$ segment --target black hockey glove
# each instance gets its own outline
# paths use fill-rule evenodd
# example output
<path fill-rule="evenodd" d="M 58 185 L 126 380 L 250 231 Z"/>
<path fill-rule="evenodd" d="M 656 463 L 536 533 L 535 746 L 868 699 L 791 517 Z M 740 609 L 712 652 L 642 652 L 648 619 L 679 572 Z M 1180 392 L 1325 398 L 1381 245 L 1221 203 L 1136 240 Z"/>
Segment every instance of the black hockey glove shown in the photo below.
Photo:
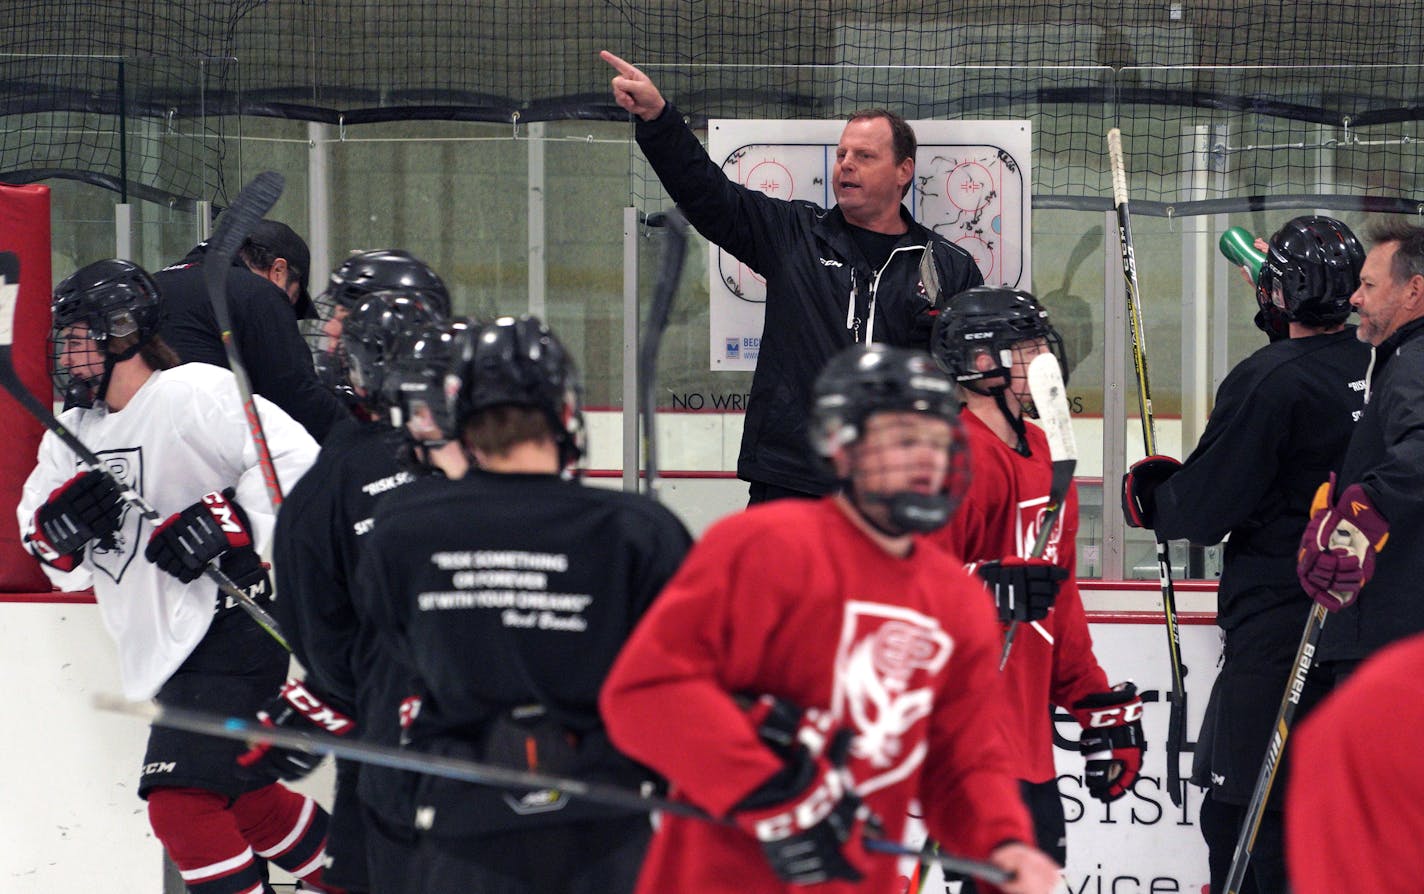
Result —
<path fill-rule="evenodd" d="M 80 551 L 93 540 L 111 547 L 122 516 L 122 504 L 115 481 L 106 473 L 91 470 L 76 475 L 54 490 L 35 513 L 33 522 L 34 530 L 26 538 L 26 545 L 41 561 L 68 572 L 78 565 Z"/>
<path fill-rule="evenodd" d="M 1142 723 L 1143 704 L 1132 682 L 1118 684 L 1110 691 L 1087 696 L 1072 705 L 1072 714 L 1083 728 L 1078 748 L 1086 759 L 1085 783 L 1090 795 L 1106 803 L 1117 800 L 1131 789 L 1139 774 L 1146 746 Z"/>
<path fill-rule="evenodd" d="M 783 881 L 796 884 L 812 884 L 834 879 L 862 879 L 868 858 L 861 844 L 865 832 L 877 833 L 881 825 L 855 792 L 852 779 L 844 767 L 853 737 L 848 729 L 837 728 L 830 713 L 813 708 L 804 711 L 788 701 L 765 694 L 752 703 L 747 713 L 761 739 L 785 762 L 785 768 L 770 778 L 732 810 L 735 823 L 757 839 L 769 864 Z"/>
<path fill-rule="evenodd" d="M 1155 491 L 1182 467 L 1178 460 L 1168 457 L 1155 455 L 1147 457 L 1132 464 L 1123 479 L 1122 504 L 1125 522 L 1131 527 L 1155 529 Z"/>
<path fill-rule="evenodd" d="M 813 757 L 807 749 L 799 748 L 794 758 L 734 808 L 731 816 L 737 826 L 758 840 L 766 859 L 781 880 L 794 884 L 814 884 L 836 879 L 858 881 L 865 876 L 870 858 L 862 845 L 867 828 L 878 828 L 878 822 L 856 793 L 848 772 L 825 756 Z"/>
<path fill-rule="evenodd" d="M 1068 577 L 1067 570 L 1044 559 L 1009 557 L 982 563 L 975 570 L 993 596 L 1001 622 L 1032 622 L 1044 618 L 1055 602 L 1060 586 Z"/>
<path fill-rule="evenodd" d="M 309 689 L 303 681 L 288 679 L 277 696 L 258 711 L 257 718 L 264 726 L 307 732 L 323 732 L 339 736 L 347 735 L 355 729 L 354 721 L 332 707 Z M 236 759 L 245 774 L 259 778 L 274 777 L 289 781 L 303 778 L 313 771 L 322 760 L 323 755 L 273 746 L 269 743 L 257 743 Z"/>
<path fill-rule="evenodd" d="M 232 550 L 252 547 L 248 518 L 239 504 L 235 502 L 233 489 L 229 488 L 223 491 L 206 494 L 201 500 L 167 519 L 154 531 L 145 550 L 145 557 L 167 573 L 187 584 L 201 575 L 212 560 Z"/>

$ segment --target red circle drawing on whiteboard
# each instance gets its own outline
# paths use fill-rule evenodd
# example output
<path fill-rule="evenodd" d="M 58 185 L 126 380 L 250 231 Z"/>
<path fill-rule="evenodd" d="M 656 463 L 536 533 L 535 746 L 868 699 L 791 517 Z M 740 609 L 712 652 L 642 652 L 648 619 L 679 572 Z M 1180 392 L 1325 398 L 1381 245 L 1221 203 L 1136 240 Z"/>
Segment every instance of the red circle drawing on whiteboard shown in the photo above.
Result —
<path fill-rule="evenodd" d="M 749 188 L 757 190 L 775 198 L 790 199 L 795 195 L 794 180 L 788 168 L 776 161 L 760 161 L 749 170 L 743 184 Z"/>
<path fill-rule="evenodd" d="M 992 247 L 979 237 L 972 234 L 966 234 L 953 241 L 959 246 L 971 254 L 985 282 L 991 283 L 991 278 L 996 272 L 996 254 Z"/>
<path fill-rule="evenodd" d="M 946 177 L 945 194 L 956 207 L 964 211 L 975 212 L 982 209 L 994 191 L 994 181 L 990 170 L 979 162 L 960 162 Z"/>

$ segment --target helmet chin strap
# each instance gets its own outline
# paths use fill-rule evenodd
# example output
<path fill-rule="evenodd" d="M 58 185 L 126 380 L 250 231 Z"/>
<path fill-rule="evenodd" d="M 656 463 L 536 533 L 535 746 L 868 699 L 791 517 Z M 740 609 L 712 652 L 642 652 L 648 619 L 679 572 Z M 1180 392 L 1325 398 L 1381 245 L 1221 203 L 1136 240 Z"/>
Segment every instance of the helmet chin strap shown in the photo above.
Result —
<path fill-rule="evenodd" d="M 950 501 L 945 493 L 923 494 L 904 492 L 890 494 L 862 493 L 855 488 L 853 480 L 847 478 L 844 483 L 844 492 L 859 515 L 874 529 L 889 537 L 899 537 L 909 533 L 929 533 L 941 528 L 948 522 L 951 512 Z M 885 524 L 866 511 L 861 501 L 872 504 L 879 504 L 888 508 L 889 525 Z"/>
<path fill-rule="evenodd" d="M 1006 395 L 1007 388 L 1001 387 L 992 390 L 997 406 L 1010 425 L 1016 436 L 1017 442 L 1013 449 L 1022 456 L 1027 457 L 1031 455 L 1026 438 L 1026 427 L 1020 415 L 1012 413 L 1009 407 Z"/>

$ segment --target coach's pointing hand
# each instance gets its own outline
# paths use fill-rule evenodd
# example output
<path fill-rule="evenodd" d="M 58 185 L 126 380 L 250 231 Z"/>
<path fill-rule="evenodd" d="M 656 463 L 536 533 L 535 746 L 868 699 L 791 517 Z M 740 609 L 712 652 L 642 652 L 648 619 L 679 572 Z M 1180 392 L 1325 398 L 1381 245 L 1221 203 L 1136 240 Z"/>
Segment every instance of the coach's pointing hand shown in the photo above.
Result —
<path fill-rule="evenodd" d="M 650 121 L 658 117 L 667 104 L 654 83 L 636 67 L 607 50 L 600 52 L 600 57 L 619 73 L 611 81 L 613 96 L 618 105 L 643 120 Z"/>

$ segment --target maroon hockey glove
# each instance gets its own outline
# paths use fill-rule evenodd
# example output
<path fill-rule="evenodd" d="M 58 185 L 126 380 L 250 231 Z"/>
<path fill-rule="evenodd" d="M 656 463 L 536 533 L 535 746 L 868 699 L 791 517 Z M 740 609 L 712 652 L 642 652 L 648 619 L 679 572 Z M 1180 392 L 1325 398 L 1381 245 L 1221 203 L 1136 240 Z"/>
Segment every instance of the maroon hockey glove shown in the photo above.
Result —
<path fill-rule="evenodd" d="M 1009 557 L 979 564 L 975 570 L 993 597 L 1002 622 L 1032 622 L 1044 618 L 1054 603 L 1062 582 L 1067 579 L 1068 571 L 1044 559 Z"/>
<path fill-rule="evenodd" d="M 200 576 L 211 561 L 231 550 L 252 546 L 247 515 L 233 498 L 235 492 L 229 488 L 223 491 L 206 494 L 201 500 L 167 519 L 154 531 L 145 550 L 145 558 L 186 584 Z"/>
<path fill-rule="evenodd" d="M 1151 529 L 1155 527 L 1155 490 L 1180 469 L 1182 464 L 1178 460 L 1165 456 L 1153 455 L 1138 461 L 1130 466 L 1123 479 L 1122 504 L 1125 522 L 1131 527 Z"/>
<path fill-rule="evenodd" d="M 1331 507 L 1336 478 L 1332 472 L 1331 478 L 1318 489 L 1311 510 L 1311 517 L 1300 543 L 1297 572 L 1302 587 L 1313 600 L 1333 612 L 1350 604 L 1373 574 L 1377 552 L 1383 548 L 1388 538 L 1388 522 L 1374 507 L 1368 495 L 1358 483 L 1350 485 Z"/>
<path fill-rule="evenodd" d="M 122 516 L 122 504 L 115 481 L 106 473 L 91 470 L 76 475 L 54 490 L 34 514 L 33 531 L 26 538 L 26 546 L 41 560 L 63 571 L 74 570 L 80 559 L 79 552 L 93 540 L 111 546 Z"/>
<path fill-rule="evenodd" d="M 344 737 L 356 728 L 353 720 L 330 706 L 301 681 L 288 678 L 277 697 L 258 711 L 257 718 L 264 726 L 309 732 L 318 731 Z M 313 772 L 324 755 L 277 747 L 265 742 L 256 744 L 237 758 L 237 762 L 248 774 L 258 777 L 274 777 L 286 780 L 297 780 Z"/>
<path fill-rule="evenodd" d="M 1073 704 L 1071 713 L 1083 728 L 1078 748 L 1086 759 L 1085 783 L 1090 795 L 1106 803 L 1117 800 L 1131 789 L 1139 774 L 1146 745 L 1141 721 L 1143 706 L 1133 683 L 1127 682 L 1114 687 L 1111 691 L 1090 695 Z"/>
<path fill-rule="evenodd" d="M 867 829 L 878 829 L 878 822 L 855 792 L 849 774 L 826 757 L 814 758 L 802 747 L 791 761 L 733 809 L 732 818 L 738 827 L 757 839 L 770 866 L 783 881 L 794 884 L 814 884 L 836 879 L 859 881 L 865 876 L 870 858 L 862 845 Z"/>

